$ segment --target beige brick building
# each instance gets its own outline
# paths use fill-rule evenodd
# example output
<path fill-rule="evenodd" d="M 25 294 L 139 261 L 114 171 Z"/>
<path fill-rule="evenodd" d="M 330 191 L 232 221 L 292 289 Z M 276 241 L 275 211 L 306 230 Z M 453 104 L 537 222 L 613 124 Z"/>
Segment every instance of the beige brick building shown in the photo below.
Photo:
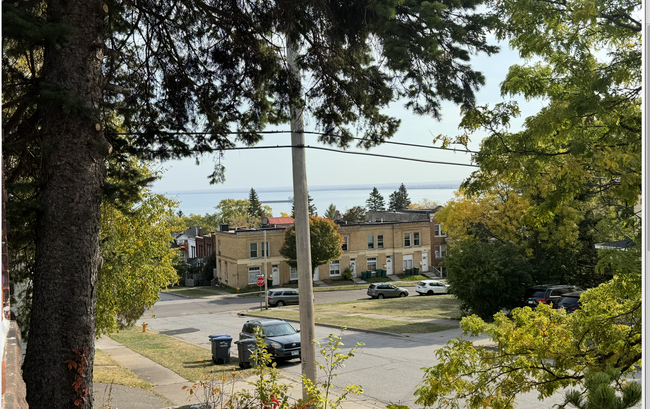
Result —
<path fill-rule="evenodd" d="M 340 225 L 338 232 L 344 239 L 342 258 L 320 266 L 315 270 L 314 280 L 334 279 L 341 278 L 344 270 L 349 266 L 359 278 L 362 271 L 386 270 L 388 275 L 403 273 L 406 268 L 418 268 L 422 271 L 429 271 L 431 255 L 431 223 L 427 221 L 398 221 L 394 222 L 363 222 Z M 234 288 L 240 288 L 256 285 L 257 276 L 266 272 L 273 286 L 296 282 L 298 278 L 296 270 L 291 268 L 284 260 L 279 251 L 284 239 L 285 229 L 277 227 L 231 230 L 226 227 L 223 231 L 215 232 L 217 256 L 215 276 L 219 282 Z"/>

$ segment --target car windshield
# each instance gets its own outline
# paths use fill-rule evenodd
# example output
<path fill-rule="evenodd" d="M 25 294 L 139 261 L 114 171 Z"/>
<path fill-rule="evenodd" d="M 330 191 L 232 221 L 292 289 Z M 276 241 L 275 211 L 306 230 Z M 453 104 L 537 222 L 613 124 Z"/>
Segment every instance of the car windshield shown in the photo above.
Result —
<path fill-rule="evenodd" d="M 271 337 L 275 337 L 288 335 L 295 334 L 296 330 L 288 323 L 283 323 L 279 324 L 271 325 L 264 327 L 263 332 L 265 336 Z"/>

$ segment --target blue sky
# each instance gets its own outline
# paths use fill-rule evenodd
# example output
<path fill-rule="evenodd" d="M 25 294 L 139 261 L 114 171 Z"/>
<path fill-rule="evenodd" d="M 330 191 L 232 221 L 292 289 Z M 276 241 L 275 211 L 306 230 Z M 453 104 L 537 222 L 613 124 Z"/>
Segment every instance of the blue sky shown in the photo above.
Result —
<path fill-rule="evenodd" d="M 226 168 L 226 182 L 222 185 L 210 185 L 207 178 L 212 171 L 214 162 L 212 156 L 204 156 L 197 167 L 195 159 L 166 162 L 160 166 L 164 171 L 164 177 L 153 185 L 154 191 L 161 193 L 209 189 L 220 190 L 243 188 L 283 187 L 292 185 L 291 150 L 287 149 L 274 149 L 227 151 L 222 162 Z M 456 166 L 420 163 L 407 161 L 312 150 L 306 152 L 308 186 L 396 183 L 415 183 L 457 181 L 462 180 L 469 176 L 473 168 Z M 385 112 L 401 119 L 401 127 L 391 141 L 433 146 L 432 141 L 437 134 L 457 135 L 460 118 L 459 108 L 451 103 L 443 103 L 442 122 L 431 118 L 416 116 L 403 108 L 403 102 L 395 102 Z M 501 43 L 501 52 L 491 57 L 483 55 L 475 56 L 473 63 L 487 78 L 486 84 L 477 95 L 478 105 L 493 104 L 503 101 L 499 87 L 506 75 L 510 65 L 523 62 L 515 51 L 510 50 L 506 43 Z M 372 148 L 370 153 L 447 162 L 470 163 L 470 156 L 465 153 L 389 145 Z M 542 106 L 540 101 L 520 102 L 522 116 L 513 122 L 514 130 L 522 124 L 524 118 L 537 112 Z M 290 134 L 269 134 L 258 146 L 290 145 Z M 306 145 L 325 146 L 317 143 L 315 135 L 306 135 Z M 482 136 L 476 133 L 471 147 L 477 150 Z M 317 130 L 307 117 L 305 127 L 306 131 Z M 268 129 L 289 130 L 289 124 Z M 364 150 L 351 148 L 351 151 L 365 152 Z"/>

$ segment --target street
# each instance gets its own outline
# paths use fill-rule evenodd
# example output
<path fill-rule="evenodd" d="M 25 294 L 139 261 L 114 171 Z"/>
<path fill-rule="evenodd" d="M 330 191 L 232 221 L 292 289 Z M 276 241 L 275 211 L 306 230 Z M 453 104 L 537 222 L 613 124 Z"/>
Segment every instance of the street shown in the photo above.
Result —
<path fill-rule="evenodd" d="M 423 375 L 422 368 L 436 364 L 435 350 L 443 346 L 451 339 L 461 335 L 460 328 L 441 332 L 403 336 L 346 330 L 341 338 L 344 344 L 343 353 L 359 342 L 366 344 L 354 356 L 346 362 L 346 366 L 338 371 L 334 384 L 340 388 L 350 384 L 362 385 L 365 395 L 385 403 L 396 403 L 416 407 L 413 394 Z M 232 356 L 237 354 L 235 341 L 247 317 L 238 316 L 238 312 L 260 305 L 257 297 L 187 299 L 167 295 L 164 301 L 159 301 L 154 307 L 155 318 L 151 318 L 150 312 L 146 312 L 138 324 L 146 320 L 149 329 L 206 348 L 206 359 L 210 356 L 211 345 L 207 336 L 214 334 L 227 334 L 233 337 Z M 315 293 L 316 303 L 368 299 L 364 290 L 348 291 L 331 291 Z M 518 397 L 518 408 L 551 408 L 554 404 L 562 403 L 563 393 L 557 394 L 552 398 L 540 403 L 533 392 Z M 280 369 L 300 377 L 301 366 L 298 360 L 278 364 Z M 319 342 L 326 343 L 328 335 L 333 332 L 340 333 L 337 329 L 316 325 L 316 335 Z M 298 330 L 299 323 L 291 323 Z"/>

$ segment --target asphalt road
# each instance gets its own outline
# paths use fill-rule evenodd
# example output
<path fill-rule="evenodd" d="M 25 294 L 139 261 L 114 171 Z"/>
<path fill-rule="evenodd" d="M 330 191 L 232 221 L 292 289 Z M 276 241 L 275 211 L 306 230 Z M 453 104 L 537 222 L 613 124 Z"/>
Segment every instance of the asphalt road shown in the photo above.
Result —
<path fill-rule="evenodd" d="M 415 388 L 421 382 L 423 374 L 422 368 L 436 364 L 435 350 L 443 346 L 451 339 L 461 336 L 460 328 L 436 333 L 401 336 L 353 331 L 348 330 L 343 334 L 344 352 L 359 342 L 366 344 L 338 372 L 334 384 L 338 387 L 353 384 L 361 385 L 366 395 L 385 403 L 399 403 L 415 409 Z M 147 312 L 139 322 L 146 321 L 150 329 L 185 341 L 206 348 L 206 358 L 210 357 L 211 346 L 207 336 L 214 334 L 229 334 L 236 341 L 243 324 L 249 318 L 238 316 L 237 312 L 259 305 L 259 298 L 228 298 L 184 299 L 175 297 L 159 301 L 154 307 L 155 318 L 151 318 Z M 368 299 L 364 290 L 320 292 L 314 294 L 316 303 Z M 538 401 L 535 394 L 529 393 L 519 397 L 517 408 L 550 408 L 554 405 L 562 402 L 563 394 L 559 393 L 543 402 Z M 279 368 L 299 376 L 301 370 L 300 361 L 293 360 L 278 365 Z M 325 343 L 329 334 L 339 330 L 316 325 L 316 334 L 318 342 Z M 236 347 L 233 343 L 231 353 L 236 355 Z M 295 322 L 294 327 L 299 330 L 299 324 Z"/>

